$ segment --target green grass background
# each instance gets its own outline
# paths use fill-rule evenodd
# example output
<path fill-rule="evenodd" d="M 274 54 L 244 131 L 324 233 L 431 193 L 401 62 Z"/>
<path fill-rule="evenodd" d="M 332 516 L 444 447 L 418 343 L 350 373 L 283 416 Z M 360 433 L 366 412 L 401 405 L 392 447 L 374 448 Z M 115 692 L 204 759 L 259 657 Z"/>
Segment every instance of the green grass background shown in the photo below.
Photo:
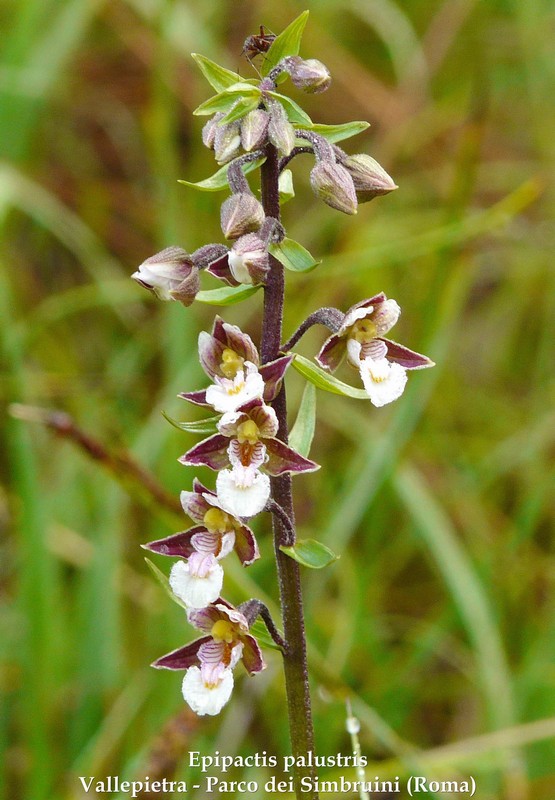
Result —
<path fill-rule="evenodd" d="M 218 719 L 200 720 L 183 711 L 178 674 L 151 671 L 149 661 L 193 637 L 178 606 L 171 603 L 147 570 L 139 544 L 187 526 L 144 502 L 134 486 L 123 488 L 71 444 L 7 415 L 10 401 L 63 410 L 110 448 L 127 448 L 176 496 L 196 474 L 175 461 L 196 439 L 169 426 L 160 411 L 191 420 L 196 412 L 174 398 L 177 392 L 206 385 L 195 355 L 198 331 L 210 327 L 214 308 L 157 303 L 128 278 L 141 261 L 171 243 L 194 249 L 221 238 L 217 210 L 225 195 L 198 194 L 176 183 L 176 178 L 200 179 L 215 171 L 210 153 L 199 144 L 202 121 L 190 112 L 211 93 L 188 54 L 195 50 L 249 76 L 250 67 L 240 56 L 243 40 L 263 23 L 277 33 L 306 7 L 312 10 L 301 54 L 325 61 L 335 80 L 327 95 L 299 99 L 317 122 L 371 121 L 372 129 L 347 144 L 349 152 L 370 152 L 394 176 L 401 189 L 346 218 L 316 201 L 308 189 L 309 158 L 295 161 L 297 199 L 284 208 L 284 225 L 324 263 L 310 276 L 289 276 L 285 334 L 322 304 L 342 307 L 383 290 L 404 308 L 393 337 L 438 361 L 435 370 L 412 374 L 404 399 L 385 409 L 319 392 L 317 437 L 311 454 L 324 468 L 295 482 L 300 534 L 323 540 L 342 557 L 323 573 L 305 571 L 306 609 L 318 752 L 327 755 L 352 749 L 344 727 L 346 696 L 361 721 L 360 746 L 369 759 L 368 778 L 424 774 L 437 779 L 475 775 L 480 800 L 551 800 L 555 795 L 554 459 L 555 445 L 553 218 L 555 7 L 550 0 L 412 0 L 237 2 L 218 0 L 5 0 L 0 7 L 0 305 L 2 468 L 0 568 L 0 800 L 78 800 L 85 797 L 76 776 L 195 776 L 187 767 L 187 751 L 288 753 L 280 657 L 268 650 L 269 669 L 259 678 L 238 680 L 233 699 Z M 235 603 L 256 595 L 275 605 L 276 592 L 267 517 L 255 522 L 264 557 L 246 572 L 230 564 L 225 595 Z M 222 313 L 257 337 L 260 321 L 259 296 Z M 306 335 L 300 350 L 310 357 L 323 341 L 320 329 Z M 289 376 L 292 418 L 302 390 L 300 376 Z M 230 776 L 267 779 L 265 769 L 237 769 Z M 321 777 L 356 776 L 330 768 Z"/>

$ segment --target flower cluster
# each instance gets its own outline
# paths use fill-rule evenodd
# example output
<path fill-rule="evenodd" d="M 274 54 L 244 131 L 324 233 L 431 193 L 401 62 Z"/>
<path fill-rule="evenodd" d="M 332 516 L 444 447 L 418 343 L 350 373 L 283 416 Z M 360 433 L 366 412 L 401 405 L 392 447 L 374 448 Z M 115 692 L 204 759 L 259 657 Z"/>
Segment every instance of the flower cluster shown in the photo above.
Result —
<path fill-rule="evenodd" d="M 241 656 L 250 673 L 258 671 L 264 666 L 261 657 L 254 657 L 254 640 L 246 631 L 244 617 L 221 598 L 224 574 L 220 561 L 234 550 L 245 567 L 260 556 L 254 533 L 243 521 L 264 510 L 270 497 L 270 476 L 318 470 L 316 463 L 302 456 L 278 438 L 278 420 L 275 412 L 269 404 L 276 396 L 292 356 L 284 356 L 261 366 L 257 349 L 248 334 L 216 317 L 211 335 L 203 331 L 198 338 L 200 363 L 213 383 L 204 390 L 182 393 L 180 397 L 194 404 L 211 408 L 221 415 L 216 424 L 217 432 L 192 448 L 178 460 L 185 465 L 204 465 L 218 472 L 215 492 L 207 489 L 195 478 L 192 491 L 181 492 L 181 503 L 186 514 L 197 524 L 187 530 L 147 544 L 145 548 L 160 554 L 180 558 L 171 569 L 169 583 L 173 593 L 187 606 L 189 622 L 206 631 L 207 619 L 212 619 L 211 640 L 176 651 L 181 657 L 176 661 L 174 653 L 159 659 L 154 666 L 188 670 L 183 685 L 184 698 L 198 714 L 217 713 L 229 697 L 233 683 L 231 672 Z"/>

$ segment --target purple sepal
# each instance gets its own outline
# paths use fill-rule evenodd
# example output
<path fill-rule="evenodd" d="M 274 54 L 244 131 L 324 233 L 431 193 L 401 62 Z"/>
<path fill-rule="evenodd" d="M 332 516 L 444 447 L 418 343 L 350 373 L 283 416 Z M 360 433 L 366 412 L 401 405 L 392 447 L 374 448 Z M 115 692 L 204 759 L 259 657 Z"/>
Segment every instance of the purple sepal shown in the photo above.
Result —
<path fill-rule="evenodd" d="M 209 635 L 198 639 L 191 643 L 169 653 L 161 657 L 151 664 L 152 667 L 159 669 L 182 670 L 199 664 L 198 651 L 202 644 L 213 639 Z"/>
<path fill-rule="evenodd" d="M 209 273 L 218 279 L 230 286 L 238 286 L 242 284 L 234 278 L 229 266 L 228 254 L 227 251 L 224 255 L 212 262 L 206 270 Z"/>
<path fill-rule="evenodd" d="M 201 332 L 198 342 L 199 348 L 199 359 L 202 367 L 210 378 L 216 376 L 225 377 L 221 369 L 222 355 L 226 348 L 233 350 L 238 356 L 258 366 L 259 362 L 259 357 L 257 349 L 249 336 L 245 334 L 236 326 L 225 323 L 218 315 L 214 322 L 212 334 Z"/>
<path fill-rule="evenodd" d="M 267 402 L 271 402 L 277 395 L 281 387 L 281 383 L 285 373 L 290 364 L 293 359 L 293 355 L 287 355 L 279 358 L 260 367 L 259 371 L 264 381 L 265 385 L 263 399 Z"/>
<path fill-rule="evenodd" d="M 216 495 L 205 487 L 195 478 L 193 482 L 193 491 L 189 492 L 184 490 L 180 493 L 180 501 L 183 509 L 190 518 L 198 523 L 203 523 L 205 513 L 212 505 L 202 496 L 206 493 L 216 497 Z"/>
<path fill-rule="evenodd" d="M 142 545 L 143 548 L 159 554 L 167 556 L 180 557 L 187 559 L 195 550 L 191 543 L 192 536 L 206 530 L 206 526 L 195 526 L 183 532 L 178 533 L 162 539 L 153 541 Z"/>
<path fill-rule="evenodd" d="M 188 622 L 198 629 L 206 633 L 210 633 L 215 622 L 221 619 L 229 619 L 229 617 L 225 612 L 216 606 L 221 605 L 233 611 L 234 607 L 222 598 L 220 597 L 213 601 L 215 602 L 204 608 L 198 609 L 190 609 L 187 613 Z"/>
<path fill-rule="evenodd" d="M 196 405 L 206 407 L 210 407 L 206 400 L 206 389 L 201 390 L 190 392 L 183 392 L 176 395 L 181 399 L 183 399 Z"/>
<path fill-rule="evenodd" d="M 289 472 L 294 473 L 312 472 L 319 469 L 319 465 L 301 455 L 280 440 L 273 438 L 264 440 L 268 455 L 268 460 L 264 466 L 265 471 L 272 476 L 278 476 Z"/>
<path fill-rule="evenodd" d="M 243 566 L 248 566 L 260 557 L 260 554 L 257 542 L 251 529 L 244 525 L 242 525 L 235 530 L 236 535 L 234 549 Z"/>
<path fill-rule="evenodd" d="M 421 369 L 434 366 L 434 362 L 426 356 L 413 351 L 408 348 L 397 343 L 381 337 L 378 337 L 380 341 L 385 342 L 387 349 L 387 360 L 398 363 L 406 369 Z"/>
<path fill-rule="evenodd" d="M 316 360 L 321 367 L 333 373 L 340 365 L 347 351 L 346 339 L 338 334 L 332 334 L 326 341 L 317 355 Z"/>
<path fill-rule="evenodd" d="M 241 639 L 244 646 L 241 660 L 247 671 L 251 675 L 255 674 L 265 669 L 266 665 L 263 658 L 260 646 L 255 638 L 249 634 L 244 634 Z"/>
<path fill-rule="evenodd" d="M 204 465 L 214 470 L 224 469 L 229 466 L 229 458 L 227 453 L 227 449 L 229 445 L 229 438 L 220 434 L 215 434 L 200 442 L 177 460 L 187 466 Z"/>

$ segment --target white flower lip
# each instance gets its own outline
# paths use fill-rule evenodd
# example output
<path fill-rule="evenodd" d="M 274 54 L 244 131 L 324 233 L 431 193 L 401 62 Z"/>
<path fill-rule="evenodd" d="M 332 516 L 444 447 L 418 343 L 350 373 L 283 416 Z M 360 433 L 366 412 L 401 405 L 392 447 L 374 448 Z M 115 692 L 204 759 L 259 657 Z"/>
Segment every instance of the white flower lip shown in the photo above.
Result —
<path fill-rule="evenodd" d="M 359 367 L 362 380 L 366 391 L 375 407 L 381 407 L 399 398 L 403 393 L 407 380 L 406 369 L 399 364 L 390 362 L 385 358 L 378 359 L 366 358 L 360 362 Z"/>
<path fill-rule="evenodd" d="M 223 413 L 233 412 L 243 405 L 253 399 L 262 397 L 264 392 L 264 380 L 254 365 L 249 362 L 244 362 L 247 368 L 246 375 L 243 370 L 239 370 L 233 379 L 223 378 L 215 375 L 215 384 L 206 389 L 206 402 L 213 406 L 216 411 Z"/>
<path fill-rule="evenodd" d="M 218 714 L 228 701 L 232 693 L 234 681 L 231 669 L 221 670 L 216 683 L 206 683 L 199 667 L 193 665 L 187 671 L 183 680 L 182 687 L 183 697 L 194 712 L 200 716 L 208 715 L 213 716 Z"/>
<path fill-rule="evenodd" d="M 219 472 L 216 482 L 217 495 L 223 509 L 236 517 L 251 517 L 262 511 L 270 497 L 270 481 L 268 476 L 256 470 L 242 476 L 235 470 L 223 470 Z M 241 482 L 248 477 L 250 481 Z"/>
<path fill-rule="evenodd" d="M 180 560 L 174 564 L 170 572 L 169 581 L 172 592 L 190 608 L 203 608 L 216 600 L 221 592 L 223 581 L 223 569 L 213 556 L 205 574 L 197 574 L 194 570 L 195 564 L 193 559 L 193 566 Z"/>

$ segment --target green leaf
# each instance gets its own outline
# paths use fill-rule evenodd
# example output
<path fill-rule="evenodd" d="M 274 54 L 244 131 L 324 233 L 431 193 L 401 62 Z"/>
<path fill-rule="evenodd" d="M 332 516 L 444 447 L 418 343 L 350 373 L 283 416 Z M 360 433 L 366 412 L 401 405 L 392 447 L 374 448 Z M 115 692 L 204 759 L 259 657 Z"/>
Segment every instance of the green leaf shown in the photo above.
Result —
<path fill-rule="evenodd" d="M 218 191 L 228 187 L 227 172 L 233 161 L 224 165 L 215 173 L 210 178 L 197 182 L 193 182 L 185 180 L 178 180 L 178 183 L 203 191 Z M 247 174 L 261 166 L 265 162 L 265 157 L 260 157 L 254 161 L 241 165 L 244 174 Z"/>
<path fill-rule="evenodd" d="M 309 128 L 313 125 L 312 121 L 306 112 L 294 101 L 290 98 L 277 92 L 269 91 L 265 94 L 267 94 L 282 104 L 287 115 L 288 120 L 294 125 L 309 127 Z"/>
<path fill-rule="evenodd" d="M 240 75 L 221 66 L 200 54 L 192 53 L 192 57 L 195 61 L 206 79 L 217 92 L 221 92 L 235 84 L 243 82 L 250 83 L 240 76 Z"/>
<path fill-rule="evenodd" d="M 283 265 L 286 268 L 294 272 L 308 272 L 315 268 L 320 262 L 315 260 L 307 249 L 303 247 L 300 243 L 286 237 L 280 244 L 271 244 L 269 250 Z"/>
<path fill-rule="evenodd" d="M 219 124 L 222 125 L 230 123 L 242 118 L 248 113 L 258 107 L 260 100 L 260 95 L 252 97 L 242 97 L 230 111 L 220 120 Z"/>
<path fill-rule="evenodd" d="M 307 383 L 302 396 L 301 402 L 294 425 L 289 435 L 289 443 L 291 447 L 305 457 L 308 457 L 315 431 L 316 411 L 316 388 L 311 382 Z"/>
<path fill-rule="evenodd" d="M 358 389 L 342 382 L 327 373 L 321 368 L 302 356 L 294 353 L 294 358 L 292 363 L 293 367 L 316 387 L 332 393 L 354 398 L 368 400 L 368 394 L 362 389 Z"/>
<path fill-rule="evenodd" d="M 198 301 L 212 305 L 225 306 L 233 305 L 246 299 L 258 291 L 262 286 L 242 285 L 235 287 L 226 287 L 198 292 L 195 299 Z"/>
<path fill-rule="evenodd" d="M 221 419 L 221 415 L 217 415 L 213 417 L 206 418 L 202 420 L 183 422 L 178 421 L 169 416 L 164 410 L 162 414 L 167 421 L 177 429 L 201 435 L 210 435 L 217 432 L 217 422 Z"/>
<path fill-rule="evenodd" d="M 291 55 L 298 55 L 302 36 L 310 12 L 306 10 L 299 15 L 295 20 L 276 37 L 269 49 L 262 64 L 261 72 L 264 77 L 285 57 Z"/>
<path fill-rule="evenodd" d="M 280 203 L 282 205 L 295 197 L 292 170 L 286 169 L 280 174 L 278 183 Z"/>
<path fill-rule="evenodd" d="M 260 89 L 247 83 L 241 82 L 233 85 L 205 101 L 194 110 L 193 114 L 199 116 L 211 115 L 219 111 L 229 111 L 233 105 L 238 99 L 250 97 L 256 97 L 259 102 L 261 95 Z"/>
<path fill-rule="evenodd" d="M 257 619 L 250 628 L 250 632 L 257 640 L 262 647 L 269 648 L 280 651 L 281 649 L 272 639 L 265 625 L 261 620 Z"/>
<path fill-rule="evenodd" d="M 359 134 L 370 127 L 370 123 L 363 121 L 354 121 L 352 122 L 333 125 L 319 124 L 319 123 L 308 126 L 300 124 L 298 127 L 309 130 L 322 136 L 331 143 L 335 143 Z M 306 140 L 299 140 L 298 144 L 301 146 L 306 146 Z"/>
<path fill-rule="evenodd" d="M 280 546 L 280 550 L 303 566 L 315 569 L 321 569 L 336 561 L 339 557 L 330 549 L 325 545 L 313 539 L 307 539 L 303 540 L 298 540 L 294 546 Z"/>
<path fill-rule="evenodd" d="M 172 591 L 170 587 L 168 578 L 166 576 L 150 559 L 145 557 L 145 561 L 156 579 L 170 599 L 180 606 L 185 609 L 187 608 L 184 602 L 179 599 Z"/>

